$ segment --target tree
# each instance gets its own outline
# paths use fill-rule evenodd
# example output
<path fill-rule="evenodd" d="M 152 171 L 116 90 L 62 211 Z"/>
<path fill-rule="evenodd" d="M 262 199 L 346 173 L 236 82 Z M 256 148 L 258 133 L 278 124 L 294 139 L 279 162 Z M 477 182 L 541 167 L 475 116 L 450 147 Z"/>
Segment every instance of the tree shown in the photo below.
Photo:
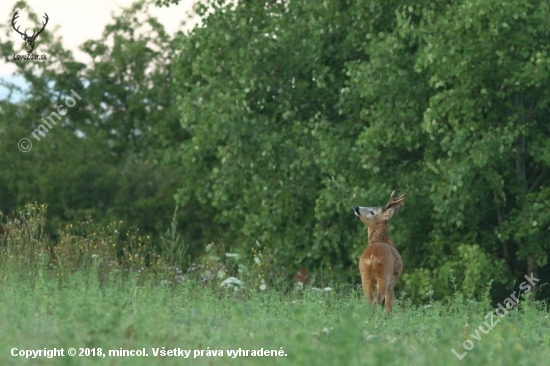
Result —
<path fill-rule="evenodd" d="M 372 123 L 363 134 L 371 156 L 387 148 L 405 154 L 407 150 L 413 154 L 399 159 L 407 167 L 397 169 L 401 181 L 419 189 L 418 194 L 430 198 L 432 209 L 423 207 L 421 216 L 427 224 L 419 224 L 425 231 L 426 244 L 417 243 L 410 245 L 425 253 L 433 253 L 428 261 L 417 263 L 422 267 L 433 267 L 440 278 L 454 266 L 442 259 L 453 253 L 464 261 L 467 250 L 460 244 L 467 244 L 479 254 L 469 257 L 490 275 L 484 278 L 507 284 L 526 273 L 537 275 L 538 266 L 546 266 L 548 245 L 540 236 L 548 226 L 548 215 L 541 210 L 548 197 L 548 191 L 543 185 L 548 163 L 549 132 L 547 119 L 548 95 L 548 4 L 544 2 L 498 1 L 460 2 L 437 7 L 433 4 L 404 7 L 397 13 L 397 26 L 393 33 L 372 44 L 371 62 L 358 67 L 352 76 L 353 84 L 365 98 L 365 104 L 376 103 L 366 118 Z M 516 259 L 526 259 L 525 265 L 520 265 Z M 426 274 L 421 267 L 417 278 Z M 397 166 L 388 161 L 385 166 Z M 392 144 L 384 144 L 392 137 Z M 476 286 L 468 286 L 469 292 Z"/>
<path fill-rule="evenodd" d="M 101 40 L 88 40 L 81 48 L 93 59 L 89 65 L 76 62 L 71 53 L 65 49 L 56 33 L 48 30 L 41 34 L 37 50 L 47 54 L 48 61 L 40 62 L 13 61 L 30 86 L 22 101 L 2 100 L 0 108 L 0 209 L 7 215 L 30 202 L 48 203 L 48 232 L 54 235 L 59 225 L 81 221 L 91 217 L 102 224 L 123 220 L 122 229 L 137 225 L 143 235 L 159 236 L 169 227 L 175 204 L 173 197 L 177 190 L 179 172 L 170 167 L 157 164 L 167 143 L 166 138 L 177 141 L 187 138 L 176 117 L 171 87 L 170 56 L 172 52 L 172 40 L 159 22 L 145 14 L 147 10 L 143 2 L 138 2 L 115 18 L 106 28 Z M 205 220 L 198 220 L 191 207 L 179 211 L 178 219 L 185 220 L 183 237 L 190 242 L 199 241 L 202 247 Z M 52 117 L 56 123 L 44 134 L 38 133 L 38 141 L 31 135 L 56 109 L 61 104 L 67 111 L 63 118 Z M 10 36 L 1 42 L 2 54 L 13 55 L 21 45 L 12 43 L 11 28 L 6 30 Z M 32 149 L 25 153 L 17 150 L 17 142 L 22 138 L 28 138 L 33 144 Z M 12 13 L 17 9 L 37 21 L 37 17 L 24 2 L 17 2 Z M 65 103 L 67 97 L 76 98 L 76 103 L 68 108 Z M 78 94 L 78 99 L 72 94 L 71 90 Z M 191 253 L 198 251 L 192 247 Z"/>
<path fill-rule="evenodd" d="M 204 23 L 182 39 L 174 70 L 182 124 L 192 135 L 168 156 L 182 161 L 189 173 L 180 190 L 180 203 L 194 197 L 215 209 L 215 220 L 227 230 L 226 240 L 247 245 L 257 240 L 277 250 L 282 262 L 337 269 L 338 274 L 357 277 L 356 262 L 366 240 L 351 213 L 357 203 L 381 204 L 393 188 L 409 192 L 407 206 L 393 235 L 402 247 L 405 264 L 404 287 L 407 292 L 417 291 L 420 300 L 431 287 L 442 297 L 453 292 L 448 281 L 455 281 L 468 295 L 481 296 L 488 281 L 505 284 L 546 264 L 546 244 L 540 241 L 549 221 L 545 213 L 548 130 L 545 118 L 547 107 L 547 5 L 543 2 L 498 2 L 481 0 L 454 2 L 423 2 L 405 6 L 393 3 L 325 2 L 210 2 L 199 7 Z"/>

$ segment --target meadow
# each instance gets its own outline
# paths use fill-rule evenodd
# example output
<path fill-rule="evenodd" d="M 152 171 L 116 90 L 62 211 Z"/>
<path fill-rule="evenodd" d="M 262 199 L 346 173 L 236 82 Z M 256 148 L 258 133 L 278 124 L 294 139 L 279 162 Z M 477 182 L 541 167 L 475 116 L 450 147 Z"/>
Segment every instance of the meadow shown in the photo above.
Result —
<path fill-rule="evenodd" d="M 0 365 L 179 365 L 183 364 L 212 365 L 379 365 L 539 365 L 550 358 L 550 321 L 545 303 L 523 301 L 502 316 L 485 317 L 493 308 L 488 295 L 481 301 L 470 300 L 458 291 L 450 298 L 417 306 L 406 296 L 397 299 L 392 316 L 387 316 L 384 310 L 366 304 L 360 287 L 344 284 L 321 288 L 284 286 L 269 277 L 279 266 L 270 262 L 267 253 L 256 249 L 250 257 L 233 253 L 223 256 L 220 248 L 210 244 L 202 261 L 182 272 L 175 263 L 184 255 L 167 249 L 176 243 L 168 241 L 163 254 L 155 254 L 146 244 L 147 238 L 129 235 L 124 242 L 117 238 L 115 226 L 102 228 L 90 222 L 61 229 L 55 245 L 40 232 L 45 219 L 45 207 L 31 205 L 9 222 L 8 231 L 0 240 Z M 64 356 L 29 358 L 11 355 L 26 350 L 49 350 L 64 349 Z M 144 350 L 148 356 L 117 356 L 108 350 Z M 76 349 L 76 356 L 67 355 L 70 348 Z M 267 349 L 277 356 L 263 356 Z M 234 356 L 239 349 L 250 351 Z M 452 350 L 464 358 L 459 360 Z M 480 324 L 487 332 L 480 331 Z"/>

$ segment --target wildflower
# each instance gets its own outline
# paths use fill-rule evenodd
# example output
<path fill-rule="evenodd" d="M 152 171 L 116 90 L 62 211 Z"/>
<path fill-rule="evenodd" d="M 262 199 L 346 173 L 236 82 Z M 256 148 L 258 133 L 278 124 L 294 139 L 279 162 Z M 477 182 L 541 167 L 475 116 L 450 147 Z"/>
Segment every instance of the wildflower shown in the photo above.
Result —
<path fill-rule="evenodd" d="M 231 258 L 235 258 L 236 260 L 239 256 L 239 254 L 233 253 L 225 253 L 226 257 Z"/>
<path fill-rule="evenodd" d="M 329 292 L 332 291 L 332 288 L 328 287 L 325 287 L 324 290 L 325 292 Z"/>
<path fill-rule="evenodd" d="M 100 256 L 96 254 L 92 254 L 91 258 L 92 256 L 92 259 L 95 259 L 99 257 Z"/>
<path fill-rule="evenodd" d="M 261 259 L 259 257 L 255 256 L 254 258 L 254 262 L 259 265 L 260 263 L 261 265 Z"/>
<path fill-rule="evenodd" d="M 220 285 L 220 287 L 230 287 L 234 285 L 239 286 L 241 286 L 243 283 L 244 282 L 234 277 L 229 277 L 223 281 L 222 282 Z"/>
<path fill-rule="evenodd" d="M 242 274 L 243 273 L 247 273 L 248 271 L 247 267 L 242 264 L 239 264 L 238 269 L 238 273 Z"/>
<path fill-rule="evenodd" d="M 207 246 L 206 244 L 205 250 L 206 252 L 210 252 L 212 248 L 212 244 L 208 244 Z"/>

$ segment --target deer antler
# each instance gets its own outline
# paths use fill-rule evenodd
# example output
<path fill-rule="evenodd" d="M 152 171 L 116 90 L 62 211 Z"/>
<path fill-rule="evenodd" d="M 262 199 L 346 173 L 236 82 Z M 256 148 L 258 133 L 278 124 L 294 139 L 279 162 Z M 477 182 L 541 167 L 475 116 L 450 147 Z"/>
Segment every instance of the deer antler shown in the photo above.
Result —
<path fill-rule="evenodd" d="M 392 191 L 390 198 L 387 204 L 383 209 L 384 211 L 388 209 L 392 206 L 397 204 L 401 206 L 404 206 L 405 193 L 404 193 L 400 196 L 394 199 L 393 196 L 395 192 L 396 191 Z"/>
<path fill-rule="evenodd" d="M 38 32 L 34 31 L 32 35 L 30 37 L 26 32 L 27 30 L 23 33 L 19 31 L 19 26 L 16 28 L 15 24 L 16 20 L 19 16 L 17 11 L 16 11 L 12 19 L 12 26 L 15 31 L 20 34 L 25 41 L 35 41 L 38 36 L 45 28 L 48 23 L 49 18 L 46 12 L 44 17 L 46 22 L 42 22 L 43 26 Z"/>
<path fill-rule="evenodd" d="M 17 10 L 13 16 L 12 21 L 12 26 L 14 30 L 22 36 L 25 37 L 25 34 L 21 33 L 19 30 L 19 25 L 16 29 L 15 25 L 16 19 L 19 17 L 18 12 Z"/>
<path fill-rule="evenodd" d="M 43 26 L 41 30 L 38 31 L 38 34 L 37 32 L 35 36 L 34 32 L 32 37 L 36 38 L 45 28 L 48 23 L 49 18 L 46 12 L 44 17 L 43 15 L 43 18 L 45 18 L 45 22 L 46 23 L 42 22 Z"/>

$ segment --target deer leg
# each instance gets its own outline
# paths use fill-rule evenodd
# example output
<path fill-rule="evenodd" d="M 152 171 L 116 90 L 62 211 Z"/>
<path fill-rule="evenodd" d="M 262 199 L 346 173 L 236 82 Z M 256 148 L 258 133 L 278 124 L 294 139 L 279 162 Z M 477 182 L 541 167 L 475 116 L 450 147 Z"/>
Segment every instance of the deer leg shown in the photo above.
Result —
<path fill-rule="evenodd" d="M 372 273 L 365 266 L 361 266 L 360 271 L 362 283 L 363 292 L 368 302 L 371 303 L 373 302 L 373 293 L 374 289 L 373 288 Z"/>
<path fill-rule="evenodd" d="M 388 290 L 388 281 L 385 280 L 387 279 L 382 278 L 378 278 L 377 281 L 377 303 L 382 306 L 382 302 L 384 299 Z"/>
<path fill-rule="evenodd" d="M 390 314 L 392 310 L 392 303 L 394 296 L 394 292 L 393 287 L 389 286 L 386 292 L 385 297 L 385 307 L 388 314 Z"/>

